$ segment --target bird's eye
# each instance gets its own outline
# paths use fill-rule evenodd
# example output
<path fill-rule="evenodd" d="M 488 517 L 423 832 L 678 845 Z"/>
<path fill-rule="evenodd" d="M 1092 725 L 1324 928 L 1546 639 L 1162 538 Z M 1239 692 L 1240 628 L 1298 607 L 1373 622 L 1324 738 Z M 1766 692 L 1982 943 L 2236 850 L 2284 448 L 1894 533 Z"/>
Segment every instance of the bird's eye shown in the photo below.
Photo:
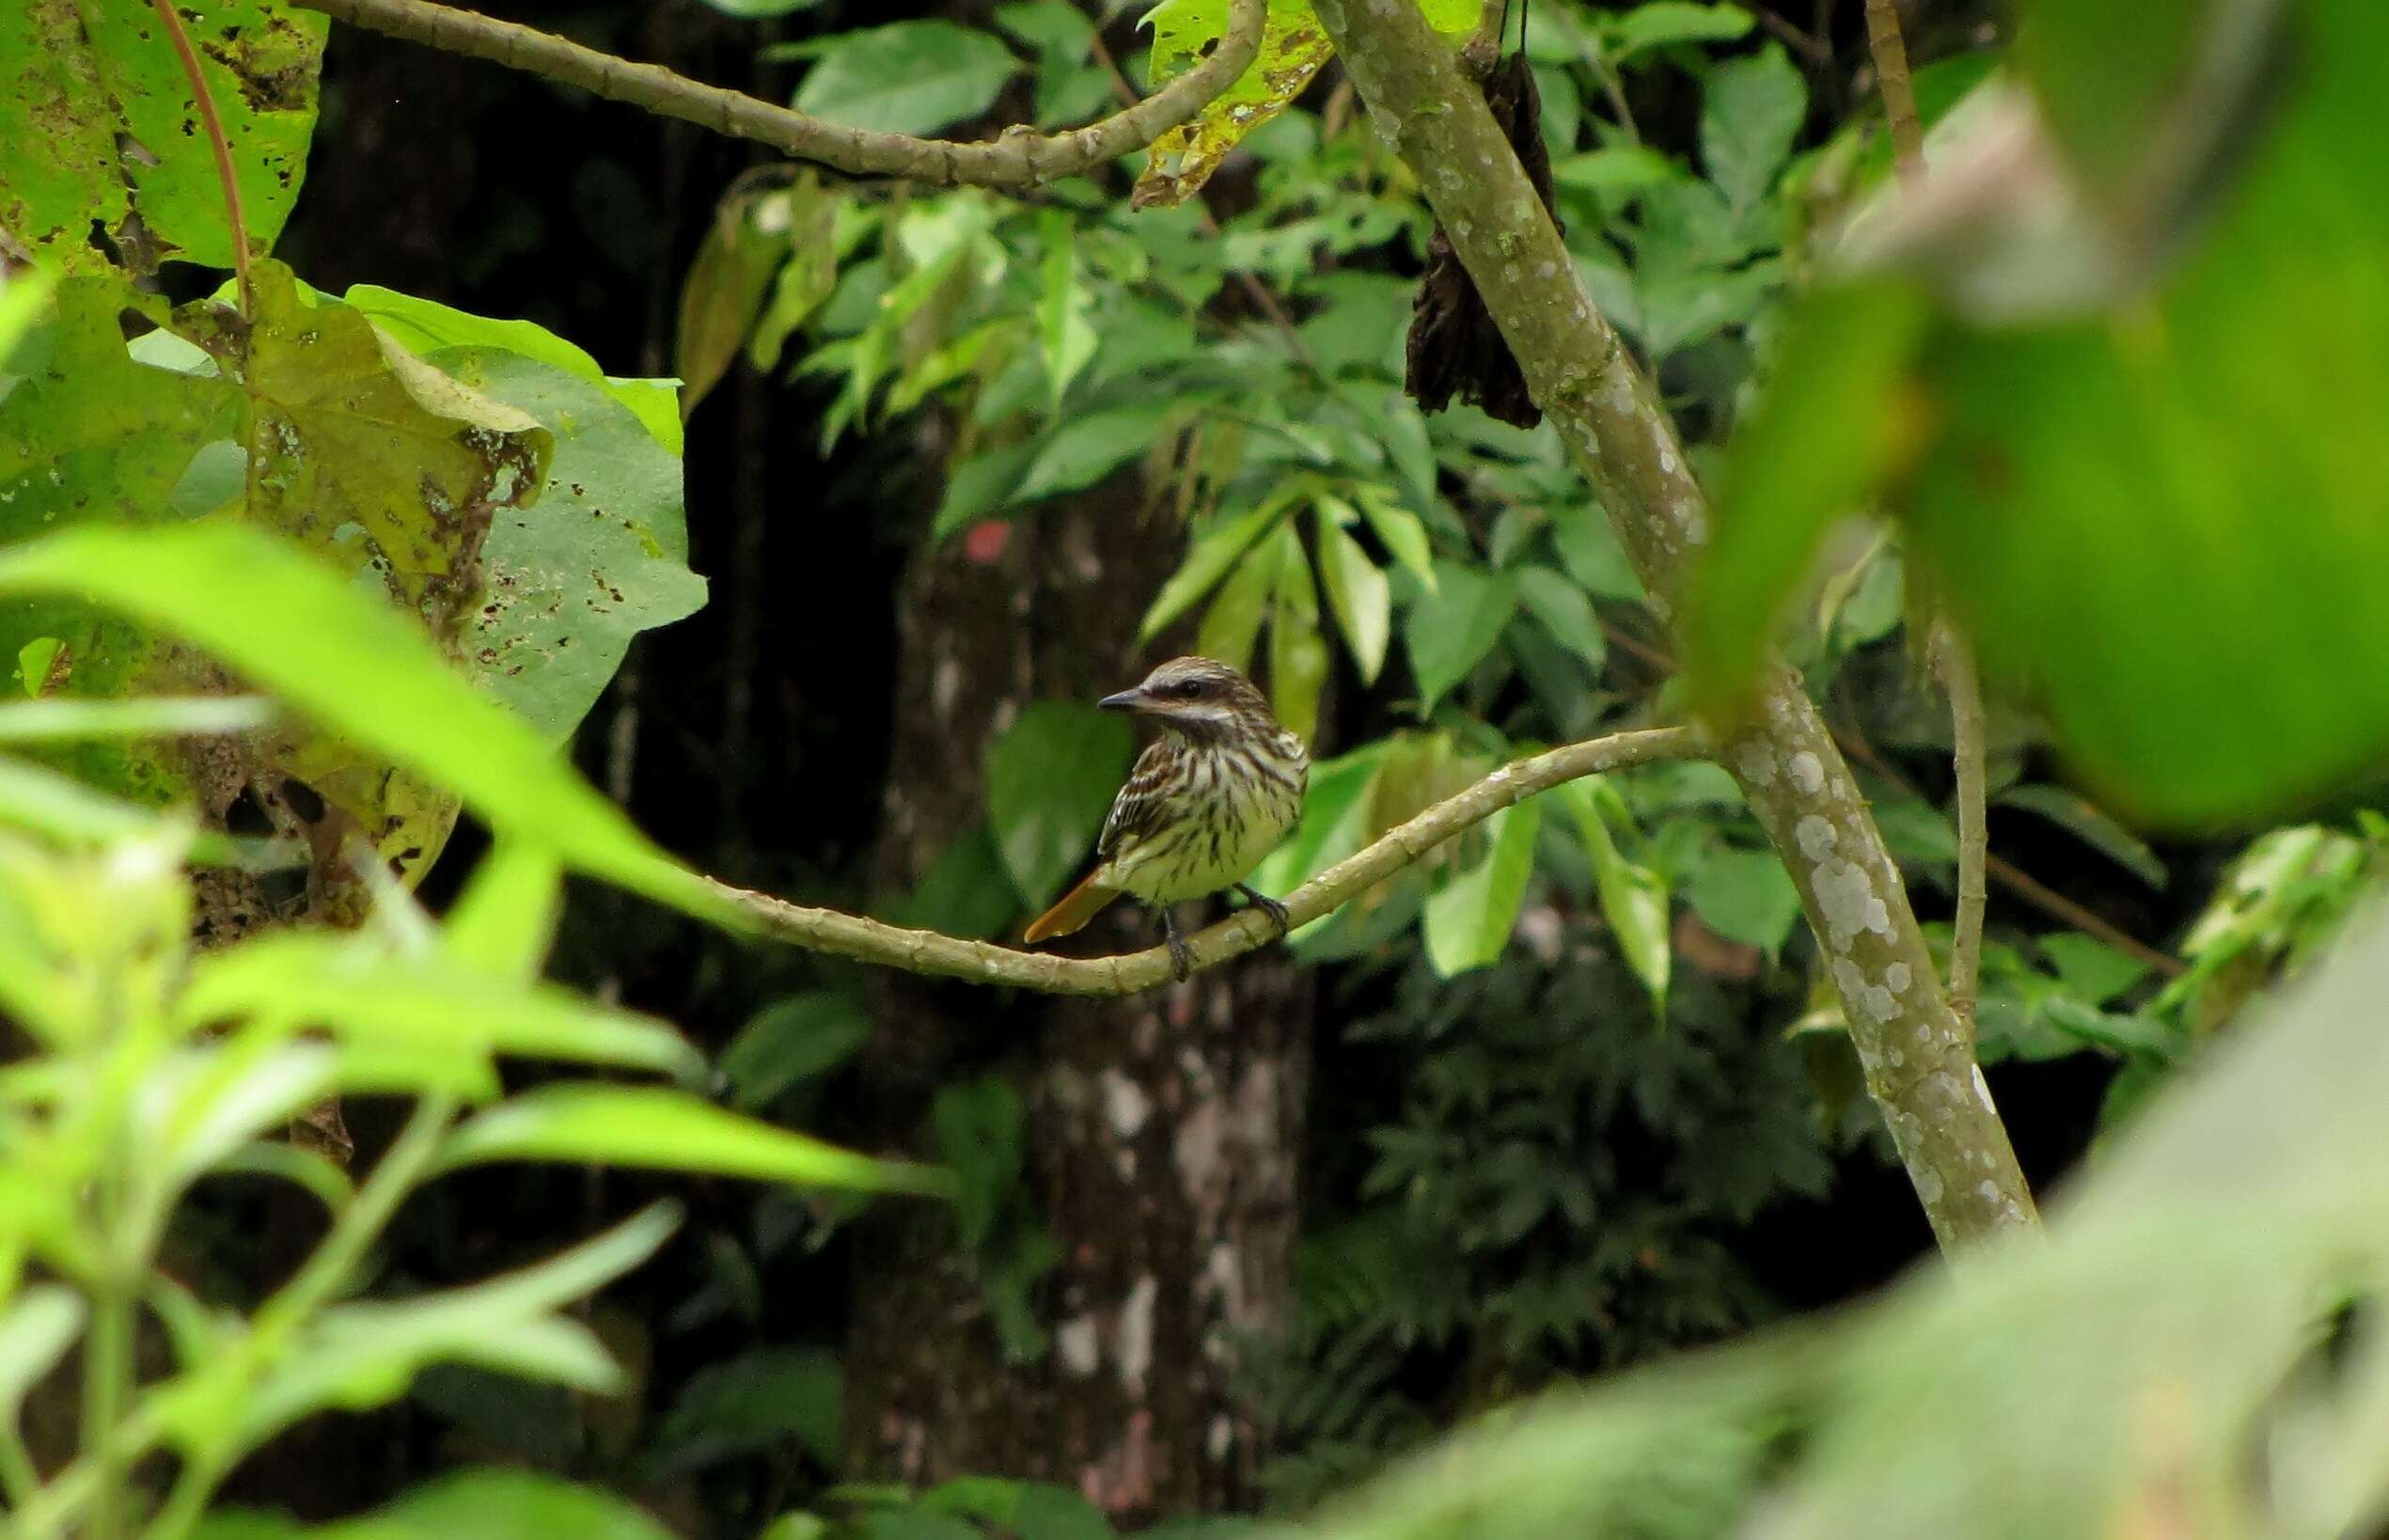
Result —
<path fill-rule="evenodd" d="M 1190 679 L 1180 684 L 1176 688 L 1176 694 L 1187 699 L 1199 699 L 1205 691 L 1203 682 L 1198 679 Z"/>

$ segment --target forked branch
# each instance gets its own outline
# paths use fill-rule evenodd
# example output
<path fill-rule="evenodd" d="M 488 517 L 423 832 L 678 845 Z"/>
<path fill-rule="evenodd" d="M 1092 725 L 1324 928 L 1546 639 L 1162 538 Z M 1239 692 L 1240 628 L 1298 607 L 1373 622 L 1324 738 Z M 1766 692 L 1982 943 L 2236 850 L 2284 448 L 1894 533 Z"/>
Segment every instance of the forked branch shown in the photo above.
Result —
<path fill-rule="evenodd" d="M 625 60 L 529 27 L 421 0 L 291 0 L 349 24 L 524 71 L 615 101 L 773 147 L 792 157 L 855 175 L 896 177 L 932 184 L 1023 189 L 1089 171 L 1139 149 L 1197 115 L 1241 75 L 1258 55 L 1267 0 L 1233 0 L 1226 32 L 1209 57 L 1147 99 L 1090 125 L 1048 136 L 1014 127 L 990 142 L 958 143 L 841 126 L 776 103 L 685 78 L 659 66 Z"/>
<path fill-rule="evenodd" d="M 718 884 L 719 891 L 760 920 L 768 934 L 795 945 L 917 973 L 1068 995 L 1118 997 L 1169 982 L 1171 964 L 1165 948 L 1090 959 L 1073 959 L 898 927 L 842 912 L 803 906 Z M 1556 748 L 1498 768 L 1467 789 L 1427 809 L 1297 889 L 1284 900 L 1290 922 L 1297 926 L 1319 918 L 1418 860 L 1439 844 L 1523 799 L 1585 776 L 1658 761 L 1696 757 L 1701 742 L 1690 728 L 1666 728 L 1625 732 Z M 1273 920 L 1247 909 L 1187 938 L 1195 968 L 1208 967 L 1259 948 L 1277 938 Z"/>

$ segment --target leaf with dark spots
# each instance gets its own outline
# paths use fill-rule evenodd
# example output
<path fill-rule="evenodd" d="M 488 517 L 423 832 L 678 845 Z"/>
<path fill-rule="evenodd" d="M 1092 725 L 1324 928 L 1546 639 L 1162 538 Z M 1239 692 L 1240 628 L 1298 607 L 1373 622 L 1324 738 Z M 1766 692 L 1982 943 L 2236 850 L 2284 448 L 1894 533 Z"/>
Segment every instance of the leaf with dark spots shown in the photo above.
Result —
<path fill-rule="evenodd" d="M 143 270 L 174 254 L 214 266 L 232 266 L 231 239 L 212 149 L 192 114 L 190 86 L 170 39 L 156 26 L 85 25 L 85 8 L 72 0 L 19 0 L 0 8 L 0 145 L 8 146 L 8 174 L 0 180 L 0 228 L 69 272 L 107 267 L 110 259 L 87 239 L 94 226 L 116 235 L 136 212 L 143 242 L 118 241 L 118 259 Z M 212 0 L 207 8 L 181 11 L 234 155 L 248 235 L 256 252 L 269 251 L 295 200 L 315 121 L 318 74 L 327 24 L 322 16 L 287 9 L 280 0 Z"/>

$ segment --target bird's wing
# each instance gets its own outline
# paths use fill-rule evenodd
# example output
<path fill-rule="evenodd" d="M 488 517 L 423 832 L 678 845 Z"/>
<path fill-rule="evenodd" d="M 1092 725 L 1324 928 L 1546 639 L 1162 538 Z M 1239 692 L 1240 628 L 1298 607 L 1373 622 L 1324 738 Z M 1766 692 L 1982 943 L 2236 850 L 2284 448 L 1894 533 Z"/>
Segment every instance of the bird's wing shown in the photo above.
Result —
<path fill-rule="evenodd" d="M 1169 790 L 1175 778 L 1174 754 L 1166 737 L 1151 744 L 1138 759 L 1130 776 L 1113 802 L 1099 837 L 1097 851 L 1098 858 L 1108 861 L 1120 852 L 1124 842 L 1133 843 L 1143 839 L 1165 820 Z"/>

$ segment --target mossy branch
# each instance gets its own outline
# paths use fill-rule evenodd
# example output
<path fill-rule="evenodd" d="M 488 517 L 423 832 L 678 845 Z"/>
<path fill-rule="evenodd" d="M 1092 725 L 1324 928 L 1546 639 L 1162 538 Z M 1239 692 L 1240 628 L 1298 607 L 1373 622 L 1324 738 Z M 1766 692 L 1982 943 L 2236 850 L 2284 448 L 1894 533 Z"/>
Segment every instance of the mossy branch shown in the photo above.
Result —
<path fill-rule="evenodd" d="M 1108 997 L 1135 993 L 1171 981 L 1171 964 L 1166 948 L 1089 959 L 1069 958 L 904 928 L 837 911 L 803 906 L 716 883 L 718 892 L 758 920 L 766 934 L 797 946 L 922 974 L 1055 994 Z M 1435 847 L 1527 797 L 1586 776 L 1662 760 L 1695 758 L 1702 749 L 1691 729 L 1669 728 L 1625 732 L 1564 746 L 1512 762 L 1424 810 L 1285 896 L 1289 921 L 1297 926 L 1325 915 L 1420 859 Z M 1194 968 L 1207 968 L 1276 940 L 1276 924 L 1258 911 L 1246 909 L 1187 938 Z"/>
<path fill-rule="evenodd" d="M 1411 169 L 1564 444 L 1596 490 L 1661 617 L 1668 617 L 1689 556 L 1707 540 L 1709 507 L 1663 407 L 1583 287 L 1573 259 L 1482 97 L 1414 6 L 1315 0 L 1315 8 L 1374 121 Z M 1722 743 L 1719 760 L 1736 778 L 1797 887 L 1866 1077 L 1940 1242 L 1948 1249 L 2035 1223 L 2035 1204 L 1973 1057 L 1972 1032 L 1951 1012 L 1893 857 L 1834 742 L 1796 675 L 1777 665 L 1767 670 L 1752 718 Z"/>
<path fill-rule="evenodd" d="M 778 104 L 691 80 L 658 66 L 624 60 L 540 30 L 422 0 L 291 0 L 349 24 L 536 74 L 600 97 L 770 146 L 794 158 L 855 175 L 893 177 L 933 184 L 1021 190 L 1096 168 L 1140 148 L 1198 114 L 1240 76 L 1259 54 L 1267 0 L 1233 0 L 1225 34 L 1210 56 L 1140 102 L 1089 125 L 1048 136 L 1014 127 L 990 142 L 958 143 L 841 126 Z"/>

